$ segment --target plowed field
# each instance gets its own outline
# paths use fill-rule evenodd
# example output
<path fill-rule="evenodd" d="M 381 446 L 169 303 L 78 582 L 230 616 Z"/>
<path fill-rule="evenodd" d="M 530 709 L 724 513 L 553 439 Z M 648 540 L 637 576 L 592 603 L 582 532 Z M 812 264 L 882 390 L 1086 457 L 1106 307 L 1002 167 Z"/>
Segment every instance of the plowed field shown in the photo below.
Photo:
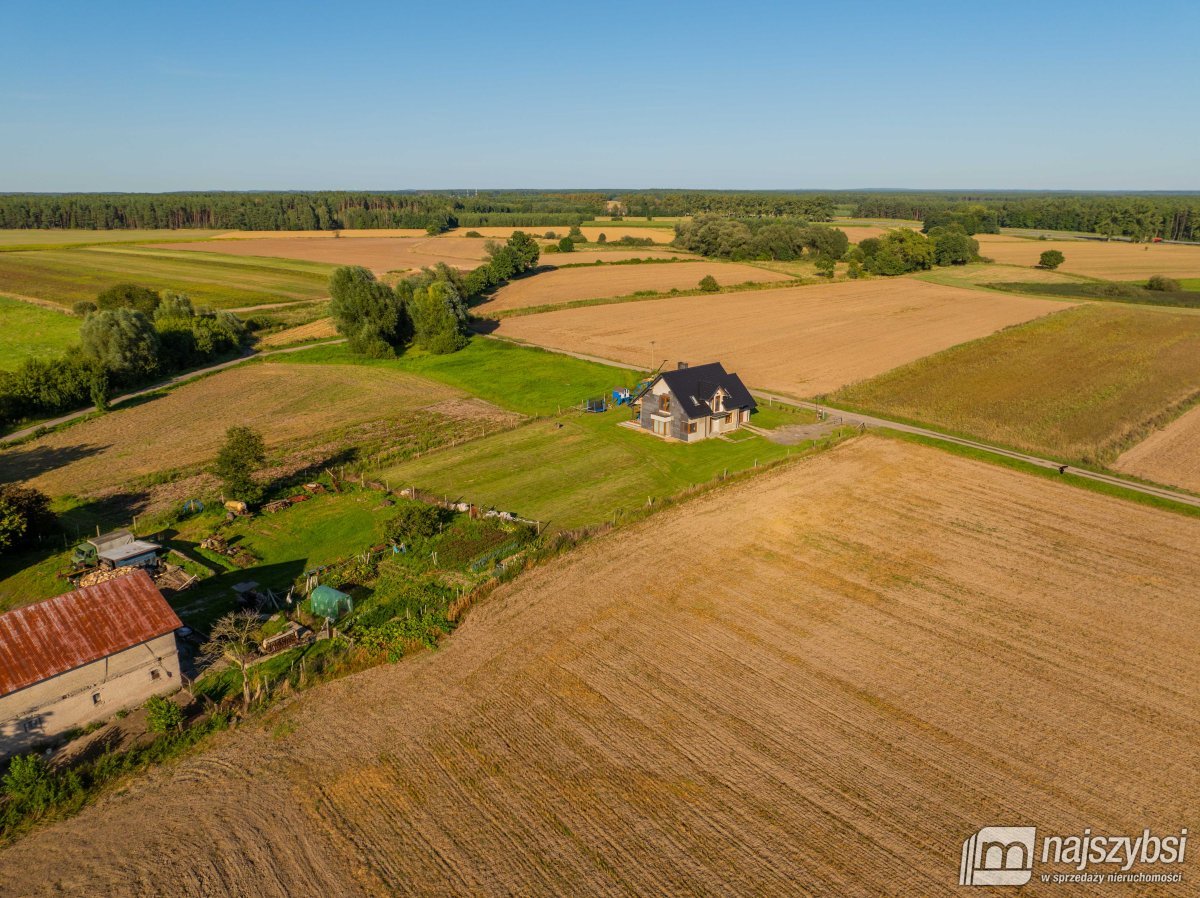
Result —
<path fill-rule="evenodd" d="M 718 360 L 741 375 L 748 385 L 803 396 L 822 394 L 956 344 L 1064 308 L 1064 303 L 941 286 L 904 277 L 708 296 L 697 296 L 563 310 L 502 320 L 498 334 L 555 349 L 579 352 L 632 364 L 656 366 L 663 360 L 699 363 Z"/>
<path fill-rule="evenodd" d="M 505 587 L 471 615 L 443 649 L 308 692 L 273 719 L 241 727 L 203 754 L 161 769 L 71 820 L 40 830 L 0 854 L 0 894 L 29 895 L 285 896 L 290 895 L 955 896 L 962 841 L 985 824 L 1035 825 L 1047 833 L 1179 831 L 1200 807 L 1200 784 L 1191 762 L 1200 733 L 1200 639 L 1196 521 L 912 445 L 865 438 L 803 463 L 709 495 L 596 542 Z M 661 557 L 664 546 L 687 547 L 687 558 L 632 581 L 629 559 Z M 1178 885 L 1141 885 L 1137 895 L 1179 896 Z M 1064 894 L 1035 875 L 1022 895 Z M 1130 895 L 1124 885 L 1089 887 L 1088 895 Z"/>

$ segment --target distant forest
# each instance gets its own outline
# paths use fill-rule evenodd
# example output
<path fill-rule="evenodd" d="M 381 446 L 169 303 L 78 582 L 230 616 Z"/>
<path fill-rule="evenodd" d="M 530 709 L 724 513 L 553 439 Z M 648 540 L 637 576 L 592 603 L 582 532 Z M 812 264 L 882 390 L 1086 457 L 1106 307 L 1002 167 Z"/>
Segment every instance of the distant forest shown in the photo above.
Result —
<path fill-rule="evenodd" d="M 0 194 L 0 228 L 307 230 L 418 228 L 436 232 L 456 227 L 507 226 L 572 226 L 608 212 L 610 202 L 617 201 L 626 215 L 660 217 L 719 215 L 740 218 L 787 218 L 815 222 L 830 221 L 836 213 L 866 218 L 895 218 L 964 223 L 970 232 L 993 232 L 1002 227 L 1076 231 L 1143 240 L 1154 238 L 1200 241 L 1200 194 L 1001 193 L 837 191 L 833 192 L 656 190 L 626 191 L 514 191 L 280 192 L 221 192 L 146 194 Z"/>

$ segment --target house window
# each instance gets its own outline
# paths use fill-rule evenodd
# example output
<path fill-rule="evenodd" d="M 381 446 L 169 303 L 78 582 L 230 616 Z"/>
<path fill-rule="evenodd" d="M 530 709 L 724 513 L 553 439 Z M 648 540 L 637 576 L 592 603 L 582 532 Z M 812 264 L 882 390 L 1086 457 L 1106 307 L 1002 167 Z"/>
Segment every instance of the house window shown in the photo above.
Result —
<path fill-rule="evenodd" d="M 660 410 L 666 412 L 670 411 L 670 393 L 663 393 L 665 394 L 660 394 L 659 399 Z"/>
<path fill-rule="evenodd" d="M 726 414 L 723 419 L 723 423 L 728 424 L 732 423 L 732 414 Z"/>
<path fill-rule="evenodd" d="M 92 700 L 94 705 L 99 705 L 101 702 L 101 693 L 97 692 L 92 694 Z"/>
<path fill-rule="evenodd" d="M 150 680 L 159 680 L 161 676 L 161 671 L 158 669 L 151 669 L 150 672 Z"/>
<path fill-rule="evenodd" d="M 686 426 L 686 432 L 689 434 L 694 434 L 697 430 L 697 426 L 695 422 L 689 422 Z"/>

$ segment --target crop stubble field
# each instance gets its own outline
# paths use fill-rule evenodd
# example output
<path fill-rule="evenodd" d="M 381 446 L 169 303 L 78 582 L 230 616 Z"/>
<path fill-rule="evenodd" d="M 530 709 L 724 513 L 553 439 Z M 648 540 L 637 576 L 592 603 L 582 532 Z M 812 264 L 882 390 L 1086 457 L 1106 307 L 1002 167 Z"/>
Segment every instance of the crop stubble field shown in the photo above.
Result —
<path fill-rule="evenodd" d="M 99 293 L 115 284 L 132 282 L 155 290 L 187 293 L 197 306 L 232 308 L 287 301 L 315 300 L 326 296 L 331 266 L 285 259 L 251 259 L 218 251 L 238 244 L 201 242 L 192 244 L 165 244 L 158 246 L 113 245 L 0 253 L 0 292 L 52 301 L 67 308 L 81 300 L 94 300 Z M 181 251 L 181 245 L 209 249 L 207 253 Z"/>
<path fill-rule="evenodd" d="M 707 261 L 689 262 L 638 264 L 561 269 L 516 279 L 497 290 L 491 299 L 479 306 L 479 311 L 486 313 L 569 301 L 629 295 L 641 290 L 666 291 L 673 289 L 695 289 L 705 275 L 712 275 L 722 287 L 748 282 L 775 282 L 792 280 L 788 275 L 750 265 Z"/>
<path fill-rule="evenodd" d="M 656 367 L 662 360 L 698 363 L 719 360 L 753 387 L 773 390 L 799 397 L 820 395 L 956 344 L 1064 308 L 1063 303 L 932 284 L 908 278 L 865 281 L 625 303 L 618 308 L 596 306 L 502 319 L 497 334 L 555 349 L 579 352 L 626 363 Z"/>
<path fill-rule="evenodd" d="M 293 440 L 307 439 L 325 432 L 464 397 L 463 391 L 401 372 L 348 365 L 306 365 L 275 362 L 271 364 L 247 364 L 184 385 L 162 396 L 127 409 L 118 407 L 108 414 L 0 452 L 0 480 L 24 480 L 53 496 L 82 495 L 158 471 L 211 461 L 222 443 L 226 428 L 236 424 L 260 428 L 268 447 L 278 447 Z"/>
<path fill-rule="evenodd" d="M 977 234 L 981 254 L 1001 263 L 1026 266 L 1037 266 L 1041 253 L 1050 250 L 1060 250 L 1066 258 L 1059 269 L 1064 272 L 1111 280 L 1143 280 L 1156 273 L 1176 278 L 1194 278 L 1200 276 L 1200 246 L 1089 240 L 1036 240 L 1004 235 Z"/>
<path fill-rule="evenodd" d="M 159 770 L 66 822 L 38 831 L 0 854 L 0 893 L 174 895 L 404 894 L 953 896 L 962 840 L 984 823 L 1025 820 L 1050 832 L 1172 830 L 1189 820 L 1200 798 L 1190 759 L 1200 732 L 1200 636 L 1196 629 L 1199 522 L 905 443 L 866 437 L 786 469 L 711 494 L 591 544 L 504 587 L 471 615 L 441 651 L 365 672 L 306 694 L 271 718 L 222 737 L 213 750 Z M 705 546 L 719 534 L 720 552 L 701 552 L 630 589 L 628 558 L 657 556 L 664 545 Z M 1140 895 L 1178 895 L 1177 887 L 1146 885 Z M 1022 893 L 1057 894 L 1035 878 Z"/>
<path fill-rule="evenodd" d="M 1140 477 L 1185 488 L 1200 494 L 1200 406 L 1197 406 L 1162 429 L 1154 433 L 1122 454 L 1113 465 L 1116 469 Z"/>
<path fill-rule="evenodd" d="M 1086 462 L 1112 461 L 1117 454 L 1170 420 L 1200 389 L 1200 317 L 1193 313 L 1093 302 L 923 358 L 842 390 L 835 399 L 885 415 L 914 420 L 1030 451 Z"/>
<path fill-rule="evenodd" d="M 246 237 L 234 240 L 206 241 L 190 244 L 171 244 L 171 250 L 300 260 L 336 265 L 361 265 L 379 273 L 432 266 L 439 262 L 460 268 L 473 268 L 486 258 L 486 239 L 449 237 L 357 237 L 349 239 L 336 238 L 330 233 L 324 237 L 312 235 L 297 237 Z"/>

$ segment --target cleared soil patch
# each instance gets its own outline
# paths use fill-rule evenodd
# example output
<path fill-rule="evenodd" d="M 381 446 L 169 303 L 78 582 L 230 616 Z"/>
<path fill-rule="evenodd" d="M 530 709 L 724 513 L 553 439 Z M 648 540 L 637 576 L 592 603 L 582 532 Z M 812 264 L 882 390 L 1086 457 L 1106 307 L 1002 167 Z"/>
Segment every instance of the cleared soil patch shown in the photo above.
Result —
<path fill-rule="evenodd" d="M 156 246 L 117 245 L 0 253 L 0 291 L 48 300 L 69 307 L 79 300 L 94 300 L 97 294 L 116 284 L 132 282 L 157 290 L 187 293 L 195 304 L 223 308 L 245 307 L 285 301 L 315 300 L 327 296 L 327 284 L 332 268 L 310 262 L 244 258 L 218 251 L 237 246 L 232 243 L 199 242 Z M 205 253 L 178 251 L 182 247 L 208 249 Z"/>
<path fill-rule="evenodd" d="M 0 453 L 0 480 L 25 480 L 52 495 L 79 495 L 124 483 L 147 474 L 209 461 L 222 443 L 226 429 L 236 423 L 260 428 L 269 447 L 277 447 L 291 440 L 306 439 L 322 431 L 385 418 L 390 414 L 420 408 L 464 396 L 459 390 L 404 373 L 352 365 L 317 366 L 277 362 L 270 364 L 246 364 L 186 385 L 134 407 L 122 409 Z"/>
<path fill-rule="evenodd" d="M 1197 406 L 1164 428 L 1152 434 L 1120 456 L 1114 466 L 1118 470 L 1143 478 L 1200 492 L 1200 406 Z"/>
<path fill-rule="evenodd" d="M 477 308 L 484 313 L 586 299 L 625 296 L 640 291 L 668 291 L 672 289 L 696 289 L 703 277 L 710 275 L 722 286 L 731 286 L 746 282 L 774 282 L 792 280 L 788 275 L 748 265 L 714 262 L 690 262 L 620 265 L 560 269 L 520 278 L 500 288 L 490 300 Z"/>
<path fill-rule="evenodd" d="M 953 345 L 1062 308 L 1062 303 L 931 284 L 907 278 L 896 278 L 706 296 L 695 296 L 564 310 L 501 320 L 497 334 L 536 344 L 654 368 L 665 358 L 670 366 L 680 360 L 696 363 L 720 360 L 728 370 L 737 371 L 750 386 L 801 396 L 820 395 Z"/>
<path fill-rule="evenodd" d="M 442 262 L 458 268 L 475 268 L 485 257 L 485 239 L 449 237 L 361 237 L 342 239 L 312 235 L 305 237 L 249 237 L 215 243 L 177 244 L 170 246 L 174 250 L 209 252 L 218 251 L 224 254 L 304 260 L 332 265 L 361 265 L 379 273 L 394 270 L 416 269 Z"/>
<path fill-rule="evenodd" d="M 1155 274 L 1161 274 L 1176 278 L 1200 277 L 1200 246 L 1157 244 L 1136 244 L 1116 241 L 1066 240 L 1033 240 L 1001 235 L 980 234 L 975 237 L 979 241 L 981 254 L 1002 263 L 1026 266 L 1036 266 L 1042 252 L 1054 249 L 1061 251 L 1065 258 L 1060 271 L 1117 281 L 1143 279 Z"/>
<path fill-rule="evenodd" d="M 338 336 L 337 330 L 331 318 L 321 318 L 314 321 L 273 333 L 259 341 L 259 345 L 263 347 L 276 347 L 315 339 L 330 338 Z"/>
<path fill-rule="evenodd" d="M 71 820 L 40 830 L 0 854 L 0 892 L 27 895 L 572 895 L 955 896 L 962 840 L 989 821 L 1027 822 L 1049 833 L 1170 831 L 1190 820 L 1200 802 L 1200 782 L 1189 766 L 1200 734 L 1200 670 L 1198 522 L 912 445 L 865 438 L 807 462 L 716 493 L 605 538 L 517 580 L 474 611 L 442 649 L 320 687 L 263 721 L 222 736 L 211 750 L 161 769 Z M 658 557 L 666 546 L 711 546 L 720 552 L 697 552 L 633 586 L 628 559 Z M 1138 895 L 1178 896 L 1177 885 L 1141 885 Z M 1034 877 L 1021 894 L 1062 894 Z M 1093 886 L 1088 894 L 1129 895 L 1123 884 Z"/>
<path fill-rule="evenodd" d="M 1111 461 L 1119 452 L 1174 417 L 1200 392 L 1200 315 L 1111 304 L 1088 304 L 942 352 L 841 391 L 836 399 L 886 415 L 919 421 L 1027 450 L 1085 462 Z"/>

